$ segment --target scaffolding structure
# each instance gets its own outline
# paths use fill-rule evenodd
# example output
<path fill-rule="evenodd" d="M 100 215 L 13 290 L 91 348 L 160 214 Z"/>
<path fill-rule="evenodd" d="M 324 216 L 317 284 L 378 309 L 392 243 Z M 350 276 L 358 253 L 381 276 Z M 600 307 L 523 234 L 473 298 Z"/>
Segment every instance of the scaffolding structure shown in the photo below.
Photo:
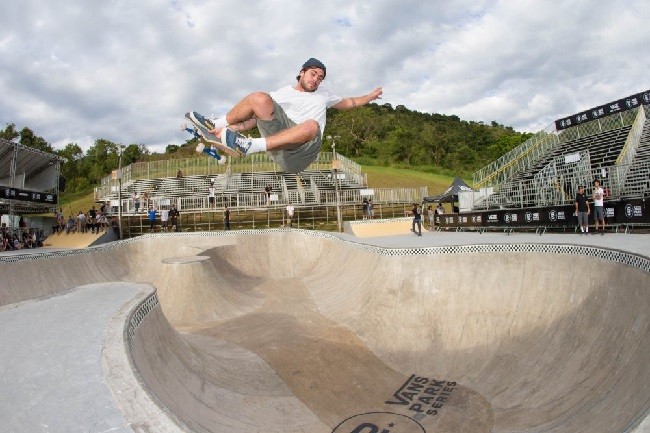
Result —
<path fill-rule="evenodd" d="M 558 131 L 552 126 L 537 134 L 517 148 L 475 173 L 473 187 L 483 193 L 476 192 L 472 209 L 517 208 L 558 205 L 573 203 L 578 185 L 584 185 L 589 189 L 594 180 L 599 180 L 610 198 L 616 200 L 646 197 L 650 195 L 650 123 L 648 119 L 648 106 L 640 105 L 635 108 Z M 485 194 L 486 189 L 492 193 Z"/>

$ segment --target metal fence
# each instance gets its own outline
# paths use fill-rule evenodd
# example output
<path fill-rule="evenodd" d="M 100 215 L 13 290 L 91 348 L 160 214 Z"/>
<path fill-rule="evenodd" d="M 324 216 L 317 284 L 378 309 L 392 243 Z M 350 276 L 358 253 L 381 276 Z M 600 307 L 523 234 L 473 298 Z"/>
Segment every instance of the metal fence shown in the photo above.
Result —
<path fill-rule="evenodd" d="M 489 186 L 496 188 L 515 174 L 528 168 L 558 145 L 573 140 L 605 132 L 625 126 L 631 125 L 640 117 L 645 117 L 643 106 L 641 107 L 592 121 L 558 132 L 553 124 L 536 134 L 521 145 L 502 156 L 490 164 L 474 173 L 473 178 L 473 187 L 477 189 Z"/>
<path fill-rule="evenodd" d="M 272 204 L 268 206 L 231 208 L 230 225 L 232 230 L 255 228 L 270 228 L 289 227 L 285 206 Z M 295 207 L 293 219 L 290 226 L 296 228 L 329 231 L 338 230 L 336 208 L 333 204 L 328 206 L 305 206 Z M 224 230 L 224 215 L 223 208 L 216 207 L 193 211 L 182 211 L 177 226 L 168 226 L 167 231 L 174 231 L 187 232 Z M 151 232 L 163 232 L 159 214 L 157 215 L 153 231 L 148 217 L 145 213 L 123 215 L 122 221 L 123 236 L 127 238 Z M 379 203 L 374 206 L 374 219 L 404 217 L 411 209 L 411 204 Z M 348 221 L 364 219 L 362 203 L 341 205 L 342 221 Z"/>
<path fill-rule="evenodd" d="M 569 203 L 574 200 L 578 185 L 586 185 L 588 190 L 594 180 L 598 179 L 612 198 L 636 198 L 650 196 L 650 161 L 634 159 L 640 143 L 646 121 L 646 108 L 641 107 L 585 123 L 556 133 L 553 126 L 537 134 L 529 140 L 490 165 L 476 172 L 474 176 L 475 187 L 492 186 L 492 194 L 474 193 L 471 201 L 473 209 L 508 208 L 519 208 L 535 206 L 559 205 Z M 584 150 L 567 155 L 562 154 L 554 158 L 530 177 L 517 180 L 516 175 L 531 167 L 557 146 L 618 129 L 624 127 L 630 127 L 625 143 L 615 163 L 605 166 L 591 163 L 589 150 Z"/>
<path fill-rule="evenodd" d="M 572 162 L 557 160 L 541 171 L 533 178 L 501 185 L 494 195 L 483 197 L 480 209 L 501 208 L 521 208 L 535 206 L 559 205 L 573 203 L 579 185 L 586 185 L 586 192 L 590 194 L 592 182 L 598 179 L 606 193 L 607 198 L 616 200 L 634 198 L 641 198 L 650 196 L 650 161 L 638 161 L 634 163 L 595 168 L 590 167 L 588 152 L 582 152 L 579 160 Z"/>
<path fill-rule="evenodd" d="M 338 203 L 344 206 L 354 206 L 362 203 L 364 198 L 370 198 L 375 205 L 408 205 L 421 202 L 423 197 L 428 196 L 428 187 L 420 188 L 377 188 L 364 191 L 356 189 L 339 191 L 338 200 L 335 191 L 320 191 L 319 195 L 312 202 L 304 203 L 297 195 L 299 191 L 289 191 L 288 196 L 282 193 L 276 194 L 269 199 L 266 194 L 258 193 L 222 193 L 215 196 L 212 206 L 207 195 L 192 195 L 181 197 L 174 197 L 156 196 L 141 201 L 137 213 L 133 198 L 126 196 L 121 200 L 123 214 L 130 214 L 145 213 L 150 205 L 158 210 L 169 209 L 173 205 L 180 211 L 192 212 L 209 211 L 213 209 L 222 209 L 226 206 L 232 209 L 257 209 L 270 207 L 284 207 L 291 202 L 296 208 L 302 207 L 311 208 L 326 208 L 334 206 Z M 117 214 L 118 201 L 112 199 L 110 208 L 110 214 Z M 373 195 L 362 195 L 362 192 L 367 192 Z"/>
<path fill-rule="evenodd" d="M 266 153 L 258 153 L 241 158 L 225 157 L 226 163 L 221 165 L 214 158 L 202 156 L 154 161 L 136 162 L 122 168 L 122 182 L 123 186 L 139 179 L 169 178 L 176 177 L 180 170 L 183 177 L 194 176 L 216 176 L 220 174 L 250 173 L 257 172 L 281 172 L 280 168 L 272 161 Z M 359 164 L 337 153 L 337 158 L 340 162 L 341 166 L 340 170 L 352 177 L 358 176 L 358 183 L 366 183 Z M 332 169 L 333 152 L 320 152 L 317 159 L 306 169 L 311 171 L 324 170 Z M 114 191 L 118 184 L 118 175 L 117 171 L 101 179 L 99 190 L 106 194 Z"/>

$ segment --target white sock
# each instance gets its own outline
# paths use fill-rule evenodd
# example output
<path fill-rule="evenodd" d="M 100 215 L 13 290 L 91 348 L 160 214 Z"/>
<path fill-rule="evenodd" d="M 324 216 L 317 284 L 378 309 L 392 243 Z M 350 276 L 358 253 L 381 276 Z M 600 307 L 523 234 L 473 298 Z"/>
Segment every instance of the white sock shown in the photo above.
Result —
<path fill-rule="evenodd" d="M 211 119 L 213 122 L 215 126 L 215 128 L 222 128 L 228 126 L 228 123 L 226 119 L 226 117 L 225 115 L 218 118 L 215 118 Z"/>
<path fill-rule="evenodd" d="M 252 138 L 251 141 L 251 145 L 247 153 L 248 154 L 262 152 L 266 152 L 267 150 L 266 138 Z"/>

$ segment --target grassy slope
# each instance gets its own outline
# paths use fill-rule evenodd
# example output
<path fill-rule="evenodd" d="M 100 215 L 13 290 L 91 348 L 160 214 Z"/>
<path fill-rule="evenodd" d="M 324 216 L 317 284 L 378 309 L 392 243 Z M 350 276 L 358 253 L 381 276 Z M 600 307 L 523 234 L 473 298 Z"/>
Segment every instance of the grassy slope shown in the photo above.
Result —
<path fill-rule="evenodd" d="M 361 170 L 367 174 L 369 187 L 380 188 L 416 188 L 425 186 L 428 187 L 428 193 L 430 196 L 439 194 L 445 191 L 453 181 L 454 177 L 430 173 L 414 170 L 409 170 L 396 168 L 375 166 L 367 166 L 363 165 Z"/>
<path fill-rule="evenodd" d="M 95 203 L 94 198 L 94 193 L 90 191 L 90 193 L 83 195 L 76 194 L 75 196 L 66 198 L 65 202 L 61 202 L 61 208 L 63 208 L 63 211 L 66 218 L 71 214 L 75 217 L 80 211 L 87 212 L 93 205 L 97 210 L 102 205 Z"/>

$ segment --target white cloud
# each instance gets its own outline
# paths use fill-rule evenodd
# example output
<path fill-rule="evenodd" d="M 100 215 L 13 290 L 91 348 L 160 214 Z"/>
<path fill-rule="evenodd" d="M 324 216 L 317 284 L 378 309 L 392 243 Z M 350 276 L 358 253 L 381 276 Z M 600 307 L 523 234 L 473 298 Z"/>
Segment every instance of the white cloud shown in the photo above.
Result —
<path fill-rule="evenodd" d="M 28 0 L 4 4 L 0 24 L 0 126 L 9 123 L 29 127 L 59 148 L 72 141 L 87 149 L 97 137 L 125 144 L 139 143 L 161 152 L 167 144 L 183 142 L 187 138 L 178 129 L 185 111 L 192 109 L 220 115 L 245 94 L 258 90 L 271 90 L 292 82 L 299 67 L 308 57 L 319 57 L 328 66 L 327 87 L 343 96 L 364 94 L 378 85 L 384 86 L 384 101 L 422 111 L 455 114 L 464 119 L 488 122 L 494 120 L 521 130 L 540 130 L 557 118 L 650 88 L 645 59 L 649 37 L 650 3 L 642 0 L 598 2 L 578 1 L 545 2 L 528 0 L 430 2 L 381 0 L 375 1 L 286 2 L 269 0 L 241 1 L 138 0 L 43 2 Z"/>

